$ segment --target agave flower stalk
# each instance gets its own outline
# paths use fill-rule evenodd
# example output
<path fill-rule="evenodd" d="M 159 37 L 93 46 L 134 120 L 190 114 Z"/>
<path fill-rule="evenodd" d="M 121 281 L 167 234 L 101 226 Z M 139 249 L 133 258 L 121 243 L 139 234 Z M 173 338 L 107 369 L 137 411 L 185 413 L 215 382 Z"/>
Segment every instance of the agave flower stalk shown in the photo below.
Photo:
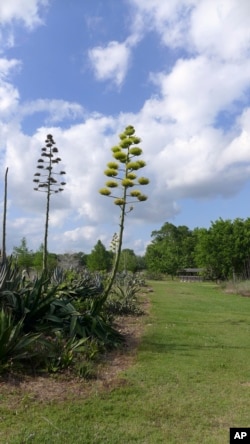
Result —
<path fill-rule="evenodd" d="M 45 228 L 43 250 L 43 270 L 46 271 L 47 270 L 48 248 L 48 233 L 49 221 L 50 203 L 50 199 L 52 194 L 56 194 L 62 192 L 66 183 L 63 179 L 63 176 L 67 173 L 64 171 L 55 171 L 54 168 L 61 162 L 61 158 L 58 155 L 58 149 L 55 145 L 55 142 L 52 135 L 48 134 L 45 142 L 45 146 L 41 150 L 41 156 L 37 162 L 37 171 L 34 175 L 33 182 L 37 185 L 33 190 L 47 193 L 46 194 L 46 207 Z"/>
<path fill-rule="evenodd" d="M 135 130 L 133 126 L 128 126 L 120 136 L 120 140 L 119 144 L 113 147 L 112 150 L 114 160 L 108 163 L 104 174 L 109 178 L 106 182 L 104 187 L 98 191 L 103 195 L 113 198 L 115 205 L 119 206 L 121 211 L 120 216 L 120 228 L 117 237 L 118 241 L 114 264 L 109 281 L 104 292 L 104 300 L 106 299 L 111 289 L 118 269 L 122 245 L 125 220 L 126 214 L 133 210 L 133 203 L 143 202 L 147 200 L 147 196 L 141 192 L 140 187 L 148 184 L 150 180 L 142 176 L 138 177 L 137 172 L 146 165 L 145 161 L 138 158 L 142 154 L 142 150 L 138 145 L 142 140 L 135 135 Z M 129 209 L 126 208 L 130 205 Z"/>

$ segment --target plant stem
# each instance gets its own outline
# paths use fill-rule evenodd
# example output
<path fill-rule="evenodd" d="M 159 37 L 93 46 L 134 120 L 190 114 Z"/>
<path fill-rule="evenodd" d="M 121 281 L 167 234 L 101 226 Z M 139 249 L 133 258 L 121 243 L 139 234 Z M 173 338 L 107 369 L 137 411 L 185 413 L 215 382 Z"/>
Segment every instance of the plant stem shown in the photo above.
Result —
<path fill-rule="evenodd" d="M 51 181 L 50 183 L 51 173 L 51 168 L 52 160 L 51 156 L 52 152 L 50 147 L 49 167 L 48 182 L 47 198 L 46 209 L 45 228 L 44 240 L 43 259 L 43 271 L 47 272 L 47 266 L 48 246 L 48 230 L 49 220 L 50 200 L 50 196 L 51 194 L 50 189 Z"/>
<path fill-rule="evenodd" d="M 119 265 L 120 258 L 121 254 L 122 244 L 123 239 L 124 225 L 126 211 L 127 199 L 127 187 L 124 187 L 123 194 L 123 204 L 121 205 L 120 226 L 118 241 L 118 247 L 117 252 L 115 258 L 114 265 L 111 274 L 110 278 L 104 291 L 103 297 L 103 301 L 106 301 L 107 298 L 114 282 Z M 127 151 L 127 164 L 129 156 L 129 151 Z M 127 179 L 127 168 L 126 166 L 125 176 Z"/>

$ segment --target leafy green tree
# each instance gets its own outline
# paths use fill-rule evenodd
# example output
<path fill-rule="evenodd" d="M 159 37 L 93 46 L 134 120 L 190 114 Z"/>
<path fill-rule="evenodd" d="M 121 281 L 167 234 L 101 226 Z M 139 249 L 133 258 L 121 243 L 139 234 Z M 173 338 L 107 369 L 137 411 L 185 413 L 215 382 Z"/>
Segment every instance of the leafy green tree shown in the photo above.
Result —
<path fill-rule="evenodd" d="M 138 158 L 142 155 L 142 150 L 138 145 L 141 141 L 141 139 L 135 135 L 135 130 L 133 126 L 128 126 L 120 136 L 120 140 L 119 144 L 113 147 L 112 150 L 114 160 L 108 163 L 104 174 L 108 177 L 108 181 L 106 181 L 105 187 L 99 190 L 100 194 L 110 197 L 114 200 L 114 204 L 120 208 L 120 229 L 118 235 L 118 244 L 114 264 L 111 275 L 105 290 L 103 299 L 106 299 L 112 287 L 119 264 L 121 253 L 125 220 L 126 214 L 133 210 L 132 204 L 136 202 L 142 202 L 147 200 L 147 196 L 141 192 L 140 187 L 148 184 L 150 180 L 143 176 L 137 176 L 137 172 L 146 165 L 145 161 Z M 129 204 L 129 209 L 126 208 Z"/>
<path fill-rule="evenodd" d="M 123 249 L 121 252 L 119 267 L 118 266 L 119 271 L 127 271 L 136 272 L 138 267 L 138 263 L 137 258 L 133 250 L 131 249 Z"/>
<path fill-rule="evenodd" d="M 141 271 L 146 269 L 146 265 L 145 256 L 137 255 L 136 256 L 137 263 L 137 267 L 136 271 Z"/>
<path fill-rule="evenodd" d="M 106 270 L 106 271 L 110 270 L 111 264 L 111 260 L 112 262 L 111 256 L 103 244 L 99 239 L 97 243 L 91 252 L 87 257 L 87 268 L 92 271 L 99 271 Z"/>
<path fill-rule="evenodd" d="M 44 249 L 43 244 L 41 244 L 38 250 L 34 253 L 33 260 L 33 264 L 34 268 L 38 270 L 42 270 L 43 266 L 43 253 Z"/>
<path fill-rule="evenodd" d="M 250 278 L 250 218 L 245 219 L 245 220 L 238 218 L 233 221 L 234 248 L 233 255 L 233 269 L 235 274 L 241 274 L 243 278 L 248 279 Z"/>
<path fill-rule="evenodd" d="M 43 250 L 43 270 L 47 271 L 48 261 L 48 228 L 49 224 L 50 202 L 51 195 L 59 193 L 63 191 L 66 184 L 62 178 L 62 176 L 66 174 L 65 171 L 55 171 L 54 167 L 60 163 L 61 159 L 58 155 L 58 149 L 55 145 L 53 138 L 53 136 L 49 134 L 45 142 L 45 146 L 41 150 L 41 156 L 38 160 L 37 168 L 39 171 L 35 173 L 33 181 L 37 185 L 33 190 L 38 191 L 45 192 L 47 197 L 46 202 L 46 209 L 45 226 Z"/>
<path fill-rule="evenodd" d="M 203 229 L 198 232 L 198 242 L 196 248 L 196 256 L 197 260 L 201 266 L 205 267 L 210 278 L 215 279 L 226 279 L 233 275 L 233 257 L 234 243 L 233 228 L 231 220 L 225 220 L 220 219 L 211 223 L 211 227 L 207 230 Z"/>
<path fill-rule="evenodd" d="M 249 277 L 250 242 L 250 219 L 243 220 L 238 218 L 233 221 L 220 218 L 212 223 L 209 229 L 196 229 L 195 232 L 196 240 L 195 255 L 197 264 L 206 268 L 209 277 L 213 279 L 231 279 L 235 274 L 239 274 L 245 277 Z"/>
<path fill-rule="evenodd" d="M 32 265 L 36 270 L 42 270 L 43 268 L 43 262 L 44 248 L 43 244 L 41 244 L 38 250 L 34 252 L 33 256 L 33 260 Z M 48 269 L 54 269 L 57 265 L 57 255 L 54 253 L 49 253 L 48 251 L 47 263 Z"/>
<path fill-rule="evenodd" d="M 181 226 L 177 227 L 167 221 L 160 229 L 152 232 L 153 241 L 147 248 L 145 258 L 148 271 L 168 274 L 174 277 L 179 269 L 194 266 L 194 255 L 195 239 L 193 236 L 192 231 L 185 226 Z"/>
<path fill-rule="evenodd" d="M 27 241 L 25 237 L 22 237 L 20 245 L 13 248 L 13 253 L 14 257 L 16 257 L 17 262 L 20 267 L 29 271 L 29 270 L 33 263 L 33 254 L 32 250 L 29 250 L 27 245 Z"/>

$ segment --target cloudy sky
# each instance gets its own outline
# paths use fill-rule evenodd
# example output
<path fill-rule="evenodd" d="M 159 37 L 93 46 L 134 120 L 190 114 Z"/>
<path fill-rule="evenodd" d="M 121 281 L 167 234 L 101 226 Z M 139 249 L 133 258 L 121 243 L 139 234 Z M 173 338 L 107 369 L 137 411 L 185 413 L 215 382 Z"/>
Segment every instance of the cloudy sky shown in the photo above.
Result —
<path fill-rule="evenodd" d="M 47 134 L 53 134 L 67 175 L 65 191 L 59 195 L 52 196 L 49 239 L 49 250 L 55 252 L 91 251 L 99 238 L 108 248 L 114 232 L 118 231 L 119 210 L 110 199 L 99 195 L 98 191 L 105 183 L 103 172 L 108 161 L 112 160 L 111 147 L 117 143 L 119 134 L 128 125 L 133 125 L 142 141 L 143 157 L 147 164 L 142 173 L 151 180 L 150 185 L 143 189 L 149 196 L 147 203 L 139 203 L 127 217 L 124 242 L 124 247 L 133 249 L 138 254 L 142 254 L 150 240 L 151 231 L 160 228 L 166 221 L 190 227 L 209 227 L 211 222 L 221 217 L 225 219 L 246 218 L 250 216 L 250 24 L 250 0 L 10 0 L 0 3 L 0 139 L 1 209 L 3 205 L 3 189 L 5 168 L 9 166 L 8 187 L 7 243 L 9 253 L 25 235 L 30 249 L 36 249 L 42 243 L 45 211 L 45 194 L 33 191 L 33 177 L 40 152 Z"/>

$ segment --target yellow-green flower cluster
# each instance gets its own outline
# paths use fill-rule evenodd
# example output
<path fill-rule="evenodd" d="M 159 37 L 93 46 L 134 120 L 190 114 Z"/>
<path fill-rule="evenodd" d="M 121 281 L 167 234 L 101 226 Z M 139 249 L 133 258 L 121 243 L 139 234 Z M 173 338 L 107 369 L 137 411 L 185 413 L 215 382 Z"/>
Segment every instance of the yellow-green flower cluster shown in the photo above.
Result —
<path fill-rule="evenodd" d="M 123 206 L 129 203 L 129 198 L 133 198 L 140 202 L 147 200 L 147 196 L 141 193 L 140 189 L 133 190 L 132 189 L 128 195 L 128 189 L 130 189 L 137 185 L 138 186 L 147 185 L 150 181 L 145 177 L 137 177 L 136 171 L 142 168 L 146 165 L 145 161 L 135 158 L 142 154 L 142 149 L 137 145 L 141 142 L 140 138 L 134 135 L 135 131 L 133 126 L 128 126 L 123 133 L 119 136 L 120 140 L 119 144 L 112 147 L 112 151 L 115 161 L 108 162 L 107 169 L 103 172 L 107 177 L 112 178 L 105 183 L 106 187 L 99 190 L 100 194 L 107 196 L 113 197 L 115 205 Z M 119 188 L 121 191 L 120 196 L 112 195 L 110 190 Z"/>

